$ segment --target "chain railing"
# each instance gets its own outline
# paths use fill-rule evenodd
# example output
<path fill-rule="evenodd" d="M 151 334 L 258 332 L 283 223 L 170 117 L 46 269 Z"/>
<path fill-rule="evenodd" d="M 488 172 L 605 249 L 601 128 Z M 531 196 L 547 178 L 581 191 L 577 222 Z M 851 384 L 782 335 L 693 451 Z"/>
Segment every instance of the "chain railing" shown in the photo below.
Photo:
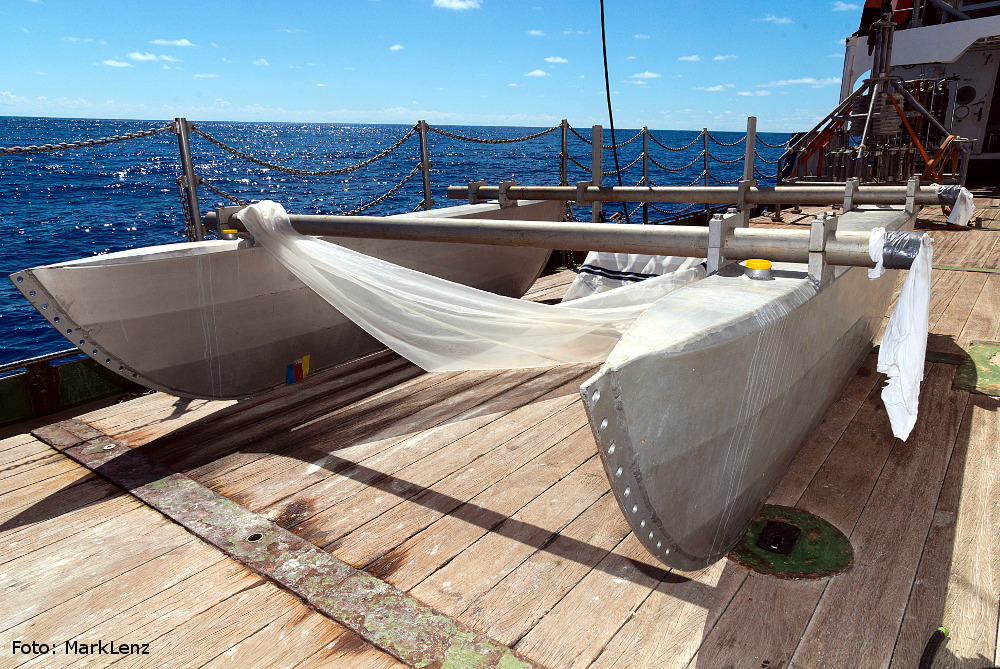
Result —
<path fill-rule="evenodd" d="M 465 136 L 438 128 L 432 126 L 428 126 L 428 130 L 455 140 L 486 144 L 502 144 L 522 142 L 538 138 L 546 135 L 561 128 L 560 124 L 537 133 L 521 137 L 505 139 L 493 138 L 477 138 Z"/>
<path fill-rule="evenodd" d="M 510 138 L 475 137 L 433 126 L 421 120 L 379 152 L 355 164 L 330 168 L 307 169 L 280 164 L 235 147 L 185 119 L 176 120 L 162 127 L 107 137 L 41 145 L 0 147 L 0 154 L 22 154 L 98 146 L 147 137 L 169 130 L 179 136 L 185 172 L 177 179 L 189 239 L 200 239 L 202 234 L 196 191 L 199 185 L 231 204 L 247 205 L 248 201 L 194 172 L 189 145 L 186 163 L 184 153 L 189 131 L 230 155 L 263 168 L 289 174 L 312 177 L 344 175 L 373 165 L 400 151 L 415 134 L 420 142 L 418 162 L 397 182 L 384 193 L 342 214 L 352 215 L 367 211 L 397 195 L 421 172 L 424 177 L 424 196 L 413 209 L 430 209 L 434 201 L 430 194 L 431 149 L 427 134 L 432 133 L 455 141 L 494 145 L 502 145 L 535 140 L 562 129 L 561 149 L 557 157 L 560 165 L 560 182 L 568 183 L 567 166 L 571 165 L 590 177 L 593 183 L 601 184 L 603 177 L 619 175 L 640 165 L 643 172 L 636 185 L 655 186 L 660 179 L 651 177 L 650 168 L 669 174 L 668 182 L 681 185 L 693 176 L 687 185 L 736 184 L 748 174 L 760 179 L 775 179 L 778 174 L 768 174 L 757 168 L 757 162 L 774 167 L 781 159 L 772 160 L 753 149 L 756 141 L 769 149 L 784 149 L 790 142 L 772 144 L 762 139 L 747 125 L 755 140 L 747 143 L 747 134 L 733 142 L 723 142 L 704 128 L 691 141 L 681 146 L 670 146 L 645 127 L 623 142 L 606 145 L 594 139 L 603 136 L 601 126 L 592 126 L 589 137 L 564 120 L 558 125 L 527 135 Z M 628 219 L 642 210 L 644 222 L 657 223 L 670 222 L 700 206 L 692 205 L 674 211 L 640 203 L 633 210 L 623 209 Z M 618 169 L 603 170 L 604 151 L 617 151 L 642 139 L 642 149 L 626 164 Z M 574 136 L 590 148 L 591 166 L 572 156 L 568 142 L 569 136 Z M 683 164 L 674 166 L 653 154 L 655 146 L 674 155 L 696 149 Z M 742 155 L 720 156 L 709 150 L 710 142 L 723 149 L 731 149 L 745 143 L 748 149 Z M 733 179 L 725 179 L 711 169 L 714 164 L 732 175 L 731 166 L 743 162 L 743 174 Z M 577 220 L 571 203 L 567 208 L 567 219 Z M 649 220 L 649 210 L 657 212 L 665 218 Z M 600 205 L 592 208 L 591 216 L 601 216 Z M 694 175 L 689 171 L 700 163 L 702 168 Z M 753 167 L 747 167 L 748 155 L 751 151 Z M 711 208 L 705 204 L 706 215 Z"/>
<path fill-rule="evenodd" d="M 237 157 L 260 166 L 285 173 L 294 174 L 302 176 L 331 176 L 345 174 L 373 164 L 387 157 L 398 149 L 411 137 L 417 133 L 417 126 L 412 127 L 406 134 L 393 144 L 381 152 L 357 164 L 339 168 L 322 170 L 309 170 L 278 165 L 255 157 L 232 147 L 212 136 L 197 126 L 192 124 L 189 129 L 219 148 Z"/>
<path fill-rule="evenodd" d="M 124 133 L 120 135 L 52 144 L 22 146 L 0 147 L 0 154 L 24 154 L 66 150 L 78 148 L 86 148 L 116 143 L 153 136 L 164 131 L 173 129 L 173 123 L 158 128 L 130 133 Z"/>

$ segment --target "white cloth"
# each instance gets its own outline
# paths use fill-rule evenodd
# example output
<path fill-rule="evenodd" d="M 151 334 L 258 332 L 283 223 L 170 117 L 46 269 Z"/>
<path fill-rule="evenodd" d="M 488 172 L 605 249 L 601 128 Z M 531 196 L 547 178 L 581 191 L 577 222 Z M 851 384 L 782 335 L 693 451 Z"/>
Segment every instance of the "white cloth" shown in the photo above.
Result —
<path fill-rule="evenodd" d="M 877 369 L 888 376 L 882 397 L 894 435 L 903 440 L 907 439 L 916 421 L 919 401 L 919 391 L 923 376 L 928 331 L 931 270 L 933 251 L 931 238 L 925 233 L 921 238 L 920 249 L 908 272 L 896 305 L 891 315 L 880 346 Z M 869 271 L 869 278 L 874 279 L 884 272 L 881 261 L 885 230 L 877 227 L 872 232 L 870 243 L 870 256 L 878 262 L 878 267 Z"/>
<path fill-rule="evenodd" d="M 680 270 L 688 270 L 704 262 L 703 258 L 620 253 L 590 251 L 563 299 L 564 303 L 594 294 L 622 287 Z"/>
<path fill-rule="evenodd" d="M 947 220 L 949 224 L 967 226 L 975 209 L 973 194 L 967 189 L 963 187 L 959 191 L 956 201 Z"/>
<path fill-rule="evenodd" d="M 428 371 L 539 367 L 581 362 L 603 361 L 628 327 L 650 304 L 672 291 L 704 276 L 694 267 L 616 290 L 573 301 L 570 306 L 544 304 L 504 297 L 411 270 L 294 231 L 283 207 L 271 201 L 263 201 L 244 210 L 240 215 L 254 239 L 325 300 L 382 343 Z"/>

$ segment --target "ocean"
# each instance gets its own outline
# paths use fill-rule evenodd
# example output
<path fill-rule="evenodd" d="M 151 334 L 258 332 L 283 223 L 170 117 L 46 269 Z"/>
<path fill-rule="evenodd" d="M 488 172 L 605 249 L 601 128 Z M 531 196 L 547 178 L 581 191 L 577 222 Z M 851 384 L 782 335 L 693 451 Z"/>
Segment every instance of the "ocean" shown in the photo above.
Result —
<path fill-rule="evenodd" d="M 167 130 L 156 135 L 100 146 L 27 154 L 0 153 L 0 365 L 71 348 L 70 344 L 38 314 L 4 277 L 20 269 L 139 247 L 184 241 L 184 217 L 176 181 L 181 169 L 176 135 Z M 284 173 L 248 162 L 221 149 L 198 135 L 191 135 L 195 171 L 223 191 L 246 201 L 273 199 L 293 213 L 342 214 L 378 198 L 400 182 L 421 159 L 416 135 L 387 157 L 362 169 L 335 176 L 307 176 Z M 194 121 L 203 131 L 230 146 L 264 161 L 305 170 L 327 170 L 356 164 L 378 154 L 404 136 L 412 126 L 384 124 L 238 123 Z M 445 198 L 446 187 L 484 178 L 491 185 L 511 178 L 524 185 L 556 185 L 559 181 L 560 134 L 558 130 L 541 137 L 518 143 L 492 144 L 464 141 L 433 132 L 429 133 L 432 191 L 436 208 L 462 203 Z M 28 146 L 101 138 L 164 127 L 169 121 L 0 117 L 0 147 Z M 670 151 L 650 140 L 650 157 L 661 165 L 681 171 L 665 171 L 651 164 L 649 175 L 655 185 L 688 185 L 703 172 L 700 139 L 688 151 Z M 725 146 L 737 142 L 743 133 L 712 132 L 710 173 L 718 181 L 730 181 L 741 175 L 743 146 Z M 424 197 L 419 173 L 394 195 L 364 213 L 380 215 L 413 211 Z M 442 130 L 467 137 L 497 139 L 524 137 L 546 128 L 479 126 L 439 126 Z M 698 131 L 650 130 L 659 143 L 675 149 L 698 139 Z M 569 155 L 583 165 L 591 164 L 591 146 L 570 132 Z M 641 140 L 619 148 L 619 166 L 626 167 L 642 152 Z M 198 192 L 203 214 L 225 199 L 203 188 Z M 636 185 L 643 174 L 639 163 L 622 172 L 624 185 Z M 587 171 L 569 162 L 568 183 L 590 178 Z M 758 144 L 759 157 L 774 162 L 782 150 Z M 789 134 L 761 133 L 760 138 L 774 146 L 788 141 Z M 618 144 L 636 135 L 638 129 L 615 129 Z M 611 150 L 604 152 L 604 171 L 615 168 Z M 762 162 L 757 168 L 767 175 L 775 166 Z M 590 127 L 577 129 L 589 139 Z M 772 178 L 759 177 L 762 184 L 774 183 Z M 609 131 L 605 129 L 604 144 L 610 144 Z M 604 176 L 606 185 L 616 178 Z"/>

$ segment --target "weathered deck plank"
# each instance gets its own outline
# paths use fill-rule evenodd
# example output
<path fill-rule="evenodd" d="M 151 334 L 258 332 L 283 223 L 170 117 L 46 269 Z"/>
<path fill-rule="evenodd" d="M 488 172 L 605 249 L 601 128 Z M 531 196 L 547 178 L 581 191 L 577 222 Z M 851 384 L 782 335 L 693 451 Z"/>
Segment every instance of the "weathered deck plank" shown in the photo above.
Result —
<path fill-rule="evenodd" d="M 1000 524 L 997 500 L 998 468 L 989 465 L 1000 442 L 1000 425 L 995 417 L 1000 401 L 981 395 L 971 395 L 932 521 L 892 660 L 892 669 L 917 666 L 922 646 L 938 626 L 949 628 L 950 635 L 934 667 L 988 666 L 995 657 L 999 602 L 995 596 L 1000 590 L 1000 569 L 994 557 L 1000 554 L 996 529 Z"/>
<path fill-rule="evenodd" d="M 855 552 L 855 563 L 849 571 L 829 581 L 791 661 L 802 666 L 886 666 L 890 661 L 916 571 L 922 547 L 930 529 L 948 461 L 956 439 L 968 397 L 965 392 L 949 392 L 954 366 L 937 364 L 930 366 L 924 381 L 926 394 L 936 397 L 936 402 L 928 403 L 918 419 L 920 426 L 906 443 L 897 440 L 865 507 L 850 536 Z"/>
<path fill-rule="evenodd" d="M 401 665 L 351 634 L 351 643 L 329 643 L 345 635 L 344 627 L 311 611 L 297 599 L 206 544 L 135 499 L 50 449 L 63 463 L 66 476 L 39 477 L 38 467 L 25 472 L 37 475 L 33 484 L 19 489 L 26 503 L 19 512 L 5 507 L 0 528 L 0 578 L 4 585 L 4 607 L 0 608 L 0 644 L 8 655 L 3 666 L 45 667 L 140 666 L 193 667 L 227 655 L 244 657 L 253 637 L 276 652 L 275 639 L 294 641 L 294 648 L 285 648 L 289 667 L 301 660 L 315 659 L 313 666 L 397 667 Z M 147 644 L 148 655 L 112 655 L 107 652 L 110 643 Z M 47 654 L 12 652 L 14 641 L 48 643 L 52 650 Z M 13 476 L 0 480 L 0 499 L 8 500 Z M 34 438 L 17 439 L 21 445 L 34 445 Z M 27 461 L 35 454 L 23 453 Z"/>
<path fill-rule="evenodd" d="M 727 561 L 695 573 L 671 572 L 647 555 L 630 534 L 602 472 L 575 390 L 590 366 L 531 372 L 425 374 L 386 352 L 246 402 L 183 401 L 158 393 L 85 414 L 80 418 L 288 528 L 361 568 L 552 669 L 579 667 L 913 666 L 931 630 L 942 624 L 952 630 L 935 667 L 984 666 L 997 661 L 1000 582 L 995 444 L 1000 441 L 997 400 L 951 389 L 952 365 L 930 362 L 921 400 L 921 417 L 908 443 L 891 439 L 879 396 L 882 379 L 869 355 L 792 464 L 768 502 L 796 506 L 821 516 L 851 535 L 857 562 L 849 572 L 819 582 L 789 582 L 755 574 Z M 24 434 L 0 442 L 0 574 L 15 574 L 8 606 L 0 614 L 0 645 L 31 635 L 97 640 L 105 628 L 130 641 L 149 641 L 154 657 L 122 659 L 114 666 L 192 666 L 399 667 L 399 663 L 106 483 Z M 956 354 L 971 341 L 1000 339 L 1000 275 L 960 270 L 934 270 L 931 305 L 931 350 Z M 981 229 L 949 230 L 936 207 L 921 214 L 935 243 L 935 264 L 969 268 L 1000 267 L 1000 200 L 987 200 Z M 527 299 L 553 299 L 575 276 L 567 271 L 537 281 Z M 800 227 L 812 217 L 807 208 L 777 226 Z M 61 658 L 71 666 L 93 666 L 95 658 Z M 26 657 L 19 664 L 46 667 L 46 659 Z"/>

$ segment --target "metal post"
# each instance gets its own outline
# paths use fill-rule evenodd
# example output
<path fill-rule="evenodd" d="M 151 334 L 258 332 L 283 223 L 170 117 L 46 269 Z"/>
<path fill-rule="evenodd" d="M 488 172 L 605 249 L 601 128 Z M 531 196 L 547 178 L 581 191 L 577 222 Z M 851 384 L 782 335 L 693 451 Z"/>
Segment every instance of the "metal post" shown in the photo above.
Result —
<path fill-rule="evenodd" d="M 755 153 L 756 125 L 756 117 L 750 116 L 747 121 L 747 132 L 745 142 L 745 154 L 743 179 L 746 181 L 754 181 Z"/>
<path fill-rule="evenodd" d="M 419 120 L 418 124 L 421 160 L 421 167 L 423 182 L 424 198 L 422 204 L 424 210 L 429 210 L 434 206 L 434 201 L 431 194 L 430 171 L 432 165 L 429 158 L 428 133 L 428 125 L 425 120 Z"/>
<path fill-rule="evenodd" d="M 709 134 L 707 128 L 703 128 L 702 132 L 703 144 L 703 155 L 704 185 L 710 187 L 709 154 Z M 705 223 L 708 224 L 711 218 L 711 207 L 709 203 L 705 201 L 704 206 Z"/>
<path fill-rule="evenodd" d="M 188 214 L 191 218 L 187 221 L 188 237 L 190 241 L 202 241 L 204 237 L 204 230 L 201 224 L 201 217 L 197 192 L 197 187 L 201 179 L 195 174 L 191 155 L 189 139 L 189 122 L 184 117 L 176 117 L 174 123 L 174 132 L 178 135 L 178 140 L 182 171 L 182 183 L 185 193 L 188 210 Z"/>
<path fill-rule="evenodd" d="M 649 136 L 648 126 L 643 126 L 642 131 L 643 143 L 642 147 L 643 167 L 643 185 L 649 188 L 650 184 L 648 176 L 649 157 L 648 134 Z M 649 217 L 648 213 L 649 207 L 648 203 L 643 202 L 643 224 L 649 224 Z"/>
<path fill-rule="evenodd" d="M 592 130 L 592 185 L 596 187 L 602 186 L 603 159 L 602 158 L 603 130 L 601 125 L 593 125 Z M 591 218 L 592 222 L 601 222 L 602 203 L 596 202 L 592 205 Z"/>
<path fill-rule="evenodd" d="M 567 186 L 568 184 L 568 120 L 564 119 L 560 122 L 561 134 L 560 173 L 560 185 Z"/>

